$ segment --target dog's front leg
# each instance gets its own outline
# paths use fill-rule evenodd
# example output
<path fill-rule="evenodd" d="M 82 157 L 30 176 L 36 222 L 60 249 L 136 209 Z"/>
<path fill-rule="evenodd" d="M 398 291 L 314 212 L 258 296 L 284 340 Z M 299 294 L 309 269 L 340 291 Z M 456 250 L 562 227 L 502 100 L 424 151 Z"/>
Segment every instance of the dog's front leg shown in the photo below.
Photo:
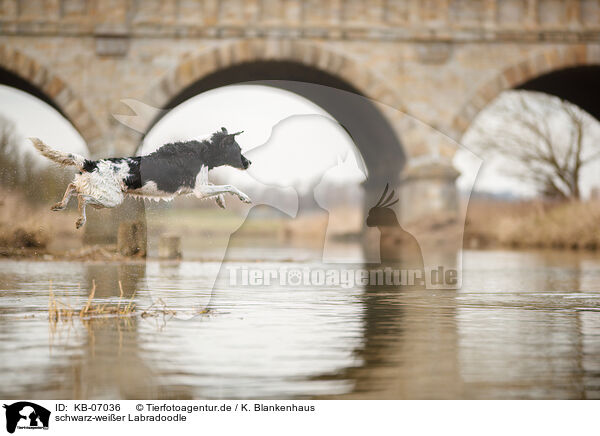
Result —
<path fill-rule="evenodd" d="M 79 194 L 78 199 L 78 209 L 80 216 L 77 220 L 76 223 L 76 228 L 78 229 L 82 227 L 86 222 L 86 212 L 85 208 L 87 203 L 85 197 Z"/>
<path fill-rule="evenodd" d="M 52 206 L 51 209 L 53 211 L 57 211 L 64 210 L 68 204 L 69 201 L 76 189 L 75 185 L 72 183 L 70 183 L 67 188 L 63 197 L 61 201 Z"/>
<path fill-rule="evenodd" d="M 219 195 L 215 195 L 214 198 L 216 203 L 220 208 L 225 209 L 226 207 L 225 198 L 223 194 L 217 194 Z M 209 185 L 214 186 L 214 184 L 210 183 L 206 183 Z"/>
<path fill-rule="evenodd" d="M 245 203 L 251 203 L 250 199 L 247 195 L 231 185 L 199 185 L 194 190 L 194 195 L 198 198 L 202 199 L 216 196 L 228 193 L 238 196 L 241 201 Z"/>
<path fill-rule="evenodd" d="M 202 186 L 207 185 L 214 186 L 214 184 L 210 183 L 208 179 L 208 166 L 203 165 L 197 177 L 196 182 L 196 186 Z M 224 209 L 226 208 L 224 194 L 219 194 L 215 196 L 215 200 L 218 206 Z M 201 194 L 196 196 L 200 198 L 207 198 Z"/>
<path fill-rule="evenodd" d="M 225 199 L 223 194 L 218 194 L 220 195 L 215 196 L 215 200 L 217 204 L 220 208 L 225 209 L 226 207 Z"/>

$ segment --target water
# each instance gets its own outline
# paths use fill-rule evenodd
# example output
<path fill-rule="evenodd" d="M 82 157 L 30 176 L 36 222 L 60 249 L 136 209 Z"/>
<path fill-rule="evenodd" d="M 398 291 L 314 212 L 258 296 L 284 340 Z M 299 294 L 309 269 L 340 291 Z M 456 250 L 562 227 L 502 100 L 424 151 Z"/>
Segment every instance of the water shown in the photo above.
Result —
<path fill-rule="evenodd" d="M 434 291 L 352 287 L 281 287 L 275 286 L 237 287 L 211 284 L 221 265 L 215 262 L 139 262 L 125 263 L 0 261 L 0 398 L 179 398 L 600 398 L 600 256 L 590 254 L 493 251 L 468 251 L 464 253 L 463 288 L 457 291 Z M 151 306 L 177 311 L 146 317 L 110 318 L 51 323 L 47 314 L 50 285 L 62 303 L 79 308 L 84 305 L 93 280 L 96 284 L 96 301 L 118 305 L 120 280 L 126 302 L 132 297 L 140 311 Z M 260 267 L 311 266 L 309 259 L 300 264 L 270 259 Z M 209 312 L 191 317 L 207 307 Z"/>

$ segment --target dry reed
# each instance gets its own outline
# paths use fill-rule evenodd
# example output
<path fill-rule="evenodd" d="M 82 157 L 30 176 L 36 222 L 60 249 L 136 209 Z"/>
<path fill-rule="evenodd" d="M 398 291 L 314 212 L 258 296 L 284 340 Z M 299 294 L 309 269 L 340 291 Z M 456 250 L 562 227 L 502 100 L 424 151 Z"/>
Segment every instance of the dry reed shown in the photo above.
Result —
<path fill-rule="evenodd" d="M 136 316 L 143 318 L 162 316 L 165 319 L 174 317 L 178 313 L 174 310 L 169 308 L 165 302 L 160 298 L 155 301 L 148 307 L 138 311 L 134 301 L 136 294 L 135 290 L 129 300 L 124 300 L 124 293 L 121 281 L 119 281 L 119 298 L 116 304 L 111 304 L 107 302 L 101 303 L 95 302 L 95 298 L 96 284 L 93 279 L 91 289 L 85 304 L 81 309 L 77 309 L 67 303 L 64 303 L 56 297 L 52 285 L 50 281 L 49 293 L 48 314 L 50 322 L 55 326 L 61 322 L 72 322 L 75 318 L 84 321 L 88 321 L 111 318 L 122 319 L 130 319 Z M 195 310 L 195 315 L 201 315 L 210 313 L 210 310 L 206 308 Z"/>
<path fill-rule="evenodd" d="M 475 200 L 469 205 L 466 222 L 464 244 L 470 248 L 485 248 L 499 246 L 515 248 L 539 248 L 600 250 L 600 201 L 548 203 L 538 201 L 522 202 L 499 202 Z"/>
<path fill-rule="evenodd" d="M 120 296 L 117 305 L 112 305 L 105 303 L 102 304 L 94 302 L 96 287 L 95 281 L 93 281 L 92 286 L 85 305 L 79 310 L 78 310 L 56 298 L 52 288 L 52 283 L 50 283 L 48 313 L 49 311 L 49 320 L 54 323 L 62 321 L 70 321 L 75 318 L 86 319 L 111 316 L 122 317 L 129 317 L 135 315 L 136 304 L 134 303 L 135 291 L 128 301 L 126 305 L 122 306 L 123 292 L 121 281 L 119 281 Z"/>

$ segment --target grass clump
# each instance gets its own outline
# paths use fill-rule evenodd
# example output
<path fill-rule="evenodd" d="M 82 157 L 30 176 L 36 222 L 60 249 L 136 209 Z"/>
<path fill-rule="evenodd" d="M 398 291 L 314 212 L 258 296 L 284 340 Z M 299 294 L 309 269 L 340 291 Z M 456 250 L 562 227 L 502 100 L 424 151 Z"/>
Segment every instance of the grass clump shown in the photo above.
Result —
<path fill-rule="evenodd" d="M 92 281 L 92 287 L 85 304 L 80 308 L 76 308 L 55 297 L 51 282 L 49 290 L 48 317 L 49 321 L 55 326 L 59 323 L 64 322 L 71 322 L 77 319 L 86 322 L 101 319 L 130 319 L 139 315 L 143 319 L 151 317 L 156 318 L 161 317 L 165 322 L 177 315 L 177 311 L 169 308 L 165 302 L 160 298 L 155 301 L 147 308 L 138 310 L 135 300 L 136 292 L 127 300 L 124 299 L 124 293 L 121 281 L 118 282 L 120 294 L 117 303 L 99 302 L 94 300 L 95 296 L 96 286 L 95 281 Z M 202 315 L 210 313 L 210 309 L 203 308 L 194 311 L 194 315 Z"/>
<path fill-rule="evenodd" d="M 123 302 L 123 288 L 119 280 L 120 297 L 116 305 L 107 303 L 100 304 L 94 301 L 96 286 L 94 280 L 92 287 L 85 305 L 80 309 L 73 308 L 70 304 L 66 304 L 56 298 L 51 285 L 49 292 L 49 308 L 48 306 L 49 320 L 54 323 L 62 321 L 70 321 L 75 318 L 86 319 L 105 316 L 128 317 L 132 316 L 136 308 L 134 301 L 135 295 L 135 291 L 129 300 Z"/>

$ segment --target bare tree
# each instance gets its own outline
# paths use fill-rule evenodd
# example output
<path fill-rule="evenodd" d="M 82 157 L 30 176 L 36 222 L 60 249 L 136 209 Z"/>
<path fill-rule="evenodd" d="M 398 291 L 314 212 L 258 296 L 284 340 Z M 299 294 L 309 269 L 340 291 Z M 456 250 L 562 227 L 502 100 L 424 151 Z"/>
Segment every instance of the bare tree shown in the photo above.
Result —
<path fill-rule="evenodd" d="M 53 165 L 33 163 L 31 148 L 28 152 L 22 145 L 22 138 L 18 135 L 15 123 L 0 115 L 0 188 L 18 190 L 28 201 L 37 202 L 60 197 L 72 177 L 74 170 L 59 168 Z"/>
<path fill-rule="evenodd" d="M 555 97 L 540 93 L 521 91 L 510 91 L 502 95 L 486 115 L 487 122 L 478 123 L 475 134 L 477 139 L 473 143 L 483 155 L 499 155 L 511 162 L 511 167 L 506 169 L 507 173 L 524 181 L 533 183 L 541 195 L 559 199 L 579 199 L 581 171 L 584 167 L 600 157 L 600 146 L 591 141 L 590 128 L 594 120 L 591 116 L 572 104 Z"/>

